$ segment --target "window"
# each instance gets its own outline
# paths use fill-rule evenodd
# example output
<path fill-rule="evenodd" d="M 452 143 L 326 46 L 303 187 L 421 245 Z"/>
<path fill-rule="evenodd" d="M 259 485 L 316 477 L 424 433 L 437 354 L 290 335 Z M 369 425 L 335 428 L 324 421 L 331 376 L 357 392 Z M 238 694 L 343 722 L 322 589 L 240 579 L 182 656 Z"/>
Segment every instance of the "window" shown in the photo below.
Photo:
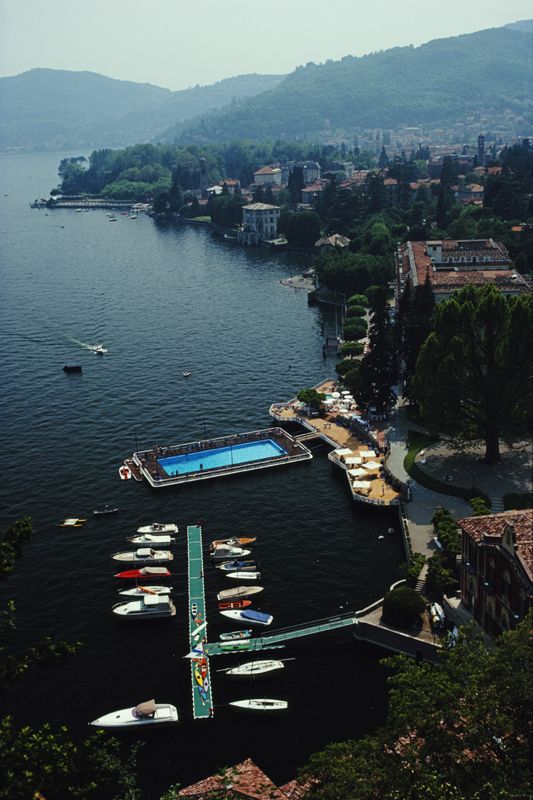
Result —
<path fill-rule="evenodd" d="M 508 602 L 509 601 L 510 593 L 511 580 L 508 570 L 504 571 L 502 576 L 501 593 L 502 598 Z"/>

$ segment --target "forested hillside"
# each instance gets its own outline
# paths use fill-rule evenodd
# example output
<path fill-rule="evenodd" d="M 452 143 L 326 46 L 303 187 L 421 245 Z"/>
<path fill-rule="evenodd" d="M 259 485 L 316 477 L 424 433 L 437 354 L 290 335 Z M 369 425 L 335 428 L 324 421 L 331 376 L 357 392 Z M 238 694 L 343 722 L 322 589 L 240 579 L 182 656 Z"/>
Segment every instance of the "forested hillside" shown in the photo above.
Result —
<path fill-rule="evenodd" d="M 456 122 L 476 112 L 499 114 L 509 110 L 522 119 L 524 127 L 533 122 L 533 99 L 531 90 L 533 70 L 533 34 L 518 29 L 498 28 L 446 39 L 435 40 L 419 47 L 396 48 L 360 57 L 347 56 L 339 61 L 330 61 L 321 65 L 309 64 L 296 70 L 272 90 L 240 103 L 237 107 L 206 115 L 185 130 L 181 141 L 215 141 L 248 138 L 315 135 L 331 130 L 348 130 L 360 127 L 391 127 L 403 123 L 412 124 Z"/>

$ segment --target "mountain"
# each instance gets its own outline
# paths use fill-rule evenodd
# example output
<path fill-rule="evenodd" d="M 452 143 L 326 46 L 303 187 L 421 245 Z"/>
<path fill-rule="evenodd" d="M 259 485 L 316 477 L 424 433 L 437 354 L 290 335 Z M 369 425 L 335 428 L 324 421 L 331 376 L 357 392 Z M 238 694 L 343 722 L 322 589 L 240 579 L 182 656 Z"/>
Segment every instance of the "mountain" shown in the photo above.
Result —
<path fill-rule="evenodd" d="M 0 149 L 13 147 L 54 149 L 71 148 L 116 147 L 151 139 L 159 132 L 209 110 L 219 108 L 239 98 L 245 98 L 274 87 L 284 77 L 275 75 L 244 75 L 224 80 L 209 86 L 197 87 L 175 92 L 156 86 L 112 79 L 95 73 L 45 69 L 33 69 L 17 76 L 0 78 Z"/>
<path fill-rule="evenodd" d="M 403 123 L 410 125 L 436 123 L 449 125 L 475 113 L 498 115 L 507 111 L 524 120 L 524 128 L 533 123 L 532 81 L 533 69 L 533 34 L 518 29 L 498 28 L 460 36 L 432 41 L 419 47 L 399 47 L 359 57 L 347 56 L 339 61 L 329 61 L 321 65 L 309 64 L 296 70 L 269 91 L 240 102 L 234 107 L 205 115 L 185 128 L 180 141 L 220 141 L 242 138 L 310 137 L 340 130 L 348 131 L 360 127 L 391 127 Z"/>
<path fill-rule="evenodd" d="M 533 32 L 533 20 L 522 20 L 511 23 L 504 26 L 506 28 L 515 29 L 527 32 Z"/>

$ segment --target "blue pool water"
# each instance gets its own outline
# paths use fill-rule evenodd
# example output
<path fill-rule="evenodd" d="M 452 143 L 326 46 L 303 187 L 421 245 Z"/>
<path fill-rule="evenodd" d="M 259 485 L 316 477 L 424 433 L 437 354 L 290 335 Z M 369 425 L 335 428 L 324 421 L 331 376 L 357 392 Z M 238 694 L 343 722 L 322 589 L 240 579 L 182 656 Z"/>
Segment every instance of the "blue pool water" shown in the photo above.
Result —
<path fill-rule="evenodd" d="M 263 460 L 286 455 L 286 450 L 271 438 L 259 441 L 247 442 L 229 447 L 217 448 L 166 458 L 157 461 L 169 476 L 202 471 Z"/>

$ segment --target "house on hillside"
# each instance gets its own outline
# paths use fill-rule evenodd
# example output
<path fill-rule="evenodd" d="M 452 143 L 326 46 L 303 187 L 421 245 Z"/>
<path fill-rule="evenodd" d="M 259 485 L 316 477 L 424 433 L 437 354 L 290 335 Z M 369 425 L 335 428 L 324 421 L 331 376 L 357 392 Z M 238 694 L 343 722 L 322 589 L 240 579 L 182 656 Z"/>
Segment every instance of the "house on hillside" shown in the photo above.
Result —
<path fill-rule="evenodd" d="M 272 240 L 276 239 L 278 232 L 278 226 L 280 214 L 280 207 L 264 203 L 253 203 L 242 207 L 242 227 L 238 233 L 238 239 L 239 243 L 249 245 L 257 245 L 263 240 Z"/>
<path fill-rule="evenodd" d="M 281 168 L 275 165 L 271 165 L 262 167 L 254 173 L 254 184 L 259 187 L 276 186 L 281 186 L 282 180 L 282 172 Z"/>
<path fill-rule="evenodd" d="M 335 233 L 327 237 L 320 238 L 315 244 L 315 248 L 322 252 L 335 248 L 344 249 L 348 248 L 350 243 L 350 239 L 340 234 Z"/>
<path fill-rule="evenodd" d="M 181 798 L 191 798 L 198 800 L 252 800 L 303 800 L 309 792 L 311 786 L 311 782 L 300 783 L 293 780 L 279 787 L 249 758 L 242 762 L 180 790 L 177 796 Z"/>
<path fill-rule="evenodd" d="M 460 589 L 462 604 L 489 636 L 495 636 L 504 631 L 514 628 L 526 615 L 533 604 L 533 509 L 529 509 L 467 518 L 457 521 L 463 536 Z"/>

